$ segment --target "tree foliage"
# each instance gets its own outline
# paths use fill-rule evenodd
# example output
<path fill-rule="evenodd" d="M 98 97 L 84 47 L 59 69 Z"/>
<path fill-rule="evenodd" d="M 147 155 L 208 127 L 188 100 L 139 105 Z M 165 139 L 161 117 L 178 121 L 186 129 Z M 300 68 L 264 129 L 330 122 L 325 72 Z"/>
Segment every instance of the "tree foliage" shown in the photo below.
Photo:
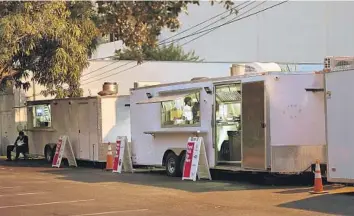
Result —
<path fill-rule="evenodd" d="M 95 24 L 91 19 L 92 11 L 88 10 L 82 11 L 81 5 L 86 3 L 56 2 L 2 2 L 0 8 L 0 63 L 2 70 L 0 73 L 0 77 L 6 77 L 1 81 L 5 82 L 14 81 L 17 87 L 22 87 L 25 89 L 29 87 L 29 82 L 22 81 L 30 75 L 36 82 L 46 87 L 44 94 L 55 94 L 59 97 L 74 96 L 80 95 L 79 81 L 81 71 L 88 65 L 87 56 L 94 48 L 94 40 L 98 35 L 98 31 Z M 69 86 L 64 89 L 63 85 Z"/>
<path fill-rule="evenodd" d="M 182 12 L 187 10 L 187 4 L 198 4 L 198 1 L 76 1 L 41 1 L 15 1 L 11 2 L 2 1 L 0 6 L 0 82 L 2 86 L 9 83 L 27 89 L 30 83 L 23 80 L 31 75 L 34 81 L 42 85 L 47 89 L 43 94 L 50 94 L 59 97 L 69 97 L 80 96 L 81 92 L 79 82 L 82 70 L 88 65 L 88 57 L 96 47 L 98 38 L 103 35 L 113 33 L 116 40 L 121 40 L 126 47 L 135 50 L 138 60 L 143 55 L 144 47 L 156 47 L 159 34 L 164 27 L 174 31 L 181 27 L 177 16 Z M 225 1 L 224 5 L 228 10 L 234 3 L 230 1 Z"/>
<path fill-rule="evenodd" d="M 194 51 L 188 52 L 184 51 L 182 46 L 171 43 L 172 44 L 153 47 L 143 46 L 142 51 L 142 60 L 165 61 L 189 61 L 198 62 L 203 61 L 197 56 L 196 56 Z M 118 50 L 119 51 L 116 51 L 117 58 L 121 60 L 136 60 L 140 57 L 140 53 L 135 52 L 133 49 L 123 49 L 122 51 Z"/>

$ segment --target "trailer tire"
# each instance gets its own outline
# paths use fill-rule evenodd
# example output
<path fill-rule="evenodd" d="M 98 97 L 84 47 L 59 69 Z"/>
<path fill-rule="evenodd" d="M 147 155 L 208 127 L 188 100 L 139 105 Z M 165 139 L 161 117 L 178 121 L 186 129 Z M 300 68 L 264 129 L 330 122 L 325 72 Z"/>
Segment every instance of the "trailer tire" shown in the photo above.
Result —
<path fill-rule="evenodd" d="M 49 163 L 52 163 L 55 151 L 55 148 L 54 147 L 56 146 L 46 145 L 44 151 L 45 160 Z"/>
<path fill-rule="evenodd" d="M 186 154 L 186 152 L 184 151 L 180 154 L 179 158 L 180 156 L 180 170 L 182 174 L 183 172 L 184 165 Z"/>
<path fill-rule="evenodd" d="M 166 157 L 165 168 L 166 166 L 166 171 L 167 175 L 172 177 L 176 177 L 180 175 L 181 175 L 180 164 L 180 159 L 174 152 L 170 152 Z"/>

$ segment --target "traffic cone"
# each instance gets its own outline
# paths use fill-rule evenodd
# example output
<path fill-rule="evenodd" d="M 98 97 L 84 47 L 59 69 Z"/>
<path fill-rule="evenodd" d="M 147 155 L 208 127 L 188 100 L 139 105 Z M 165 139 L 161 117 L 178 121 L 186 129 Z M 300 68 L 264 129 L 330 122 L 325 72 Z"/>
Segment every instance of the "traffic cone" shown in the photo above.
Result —
<path fill-rule="evenodd" d="M 315 173 L 314 183 L 314 187 L 313 191 L 312 191 L 309 193 L 315 194 L 319 194 L 328 193 L 328 192 L 323 190 L 322 178 L 321 175 L 320 164 L 318 160 L 316 162 L 315 172 L 314 175 Z"/>
<path fill-rule="evenodd" d="M 113 157 L 111 145 L 112 144 L 108 143 L 107 159 L 106 160 L 106 170 L 113 170 Z"/>

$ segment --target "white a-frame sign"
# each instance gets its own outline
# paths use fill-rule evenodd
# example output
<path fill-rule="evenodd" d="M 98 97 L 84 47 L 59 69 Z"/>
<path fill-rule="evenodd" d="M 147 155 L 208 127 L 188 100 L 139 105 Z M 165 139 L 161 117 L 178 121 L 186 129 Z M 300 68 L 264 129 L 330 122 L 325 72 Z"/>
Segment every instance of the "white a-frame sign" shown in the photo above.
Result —
<path fill-rule="evenodd" d="M 52 167 L 55 167 L 60 168 L 61 162 L 65 154 L 66 159 L 67 158 L 69 165 L 69 166 L 73 166 L 77 167 L 77 163 L 76 160 L 71 143 L 68 136 L 64 135 L 65 136 L 60 136 L 56 146 L 56 149 L 54 157 L 52 163 Z"/>
<path fill-rule="evenodd" d="M 206 151 L 203 139 L 202 137 L 190 137 L 188 141 L 187 146 L 185 161 L 184 163 L 183 170 L 182 180 L 191 180 L 196 181 L 197 175 L 199 179 L 205 179 L 212 180 L 210 172 L 210 170 L 207 158 Z"/>
<path fill-rule="evenodd" d="M 121 173 L 122 171 L 122 167 L 124 170 L 124 172 L 129 172 L 133 173 L 133 166 L 132 161 L 130 144 L 128 143 L 127 138 L 126 136 L 118 136 L 116 142 L 116 153 L 114 157 L 113 170 L 112 172 L 117 173 Z"/>

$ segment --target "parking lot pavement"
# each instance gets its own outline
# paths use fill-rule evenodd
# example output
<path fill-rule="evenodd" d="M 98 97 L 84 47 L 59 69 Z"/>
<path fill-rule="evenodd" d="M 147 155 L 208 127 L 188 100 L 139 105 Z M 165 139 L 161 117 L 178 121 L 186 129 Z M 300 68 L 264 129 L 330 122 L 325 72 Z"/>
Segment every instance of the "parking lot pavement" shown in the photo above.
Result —
<path fill-rule="evenodd" d="M 66 216 L 123 215 L 146 216 L 209 215 L 218 216 L 229 215 L 263 215 L 267 216 L 274 215 L 354 215 L 353 196 L 351 192 L 354 188 L 331 185 L 326 185 L 326 189 L 331 193 L 323 195 L 312 195 L 308 193 L 312 187 L 292 183 L 298 181 L 290 178 L 279 180 L 280 184 L 272 185 L 266 185 L 254 180 L 262 176 L 256 175 L 235 174 L 227 176 L 214 174 L 217 180 L 192 182 L 188 181 L 183 181 L 179 178 L 166 177 L 162 172 L 152 172 L 142 171 L 131 174 L 115 174 L 98 169 L 88 168 L 66 168 L 54 169 L 42 161 L 34 160 L 30 161 L 6 162 L 0 159 L 0 215 L 9 216 L 33 215 L 40 216 Z"/>

